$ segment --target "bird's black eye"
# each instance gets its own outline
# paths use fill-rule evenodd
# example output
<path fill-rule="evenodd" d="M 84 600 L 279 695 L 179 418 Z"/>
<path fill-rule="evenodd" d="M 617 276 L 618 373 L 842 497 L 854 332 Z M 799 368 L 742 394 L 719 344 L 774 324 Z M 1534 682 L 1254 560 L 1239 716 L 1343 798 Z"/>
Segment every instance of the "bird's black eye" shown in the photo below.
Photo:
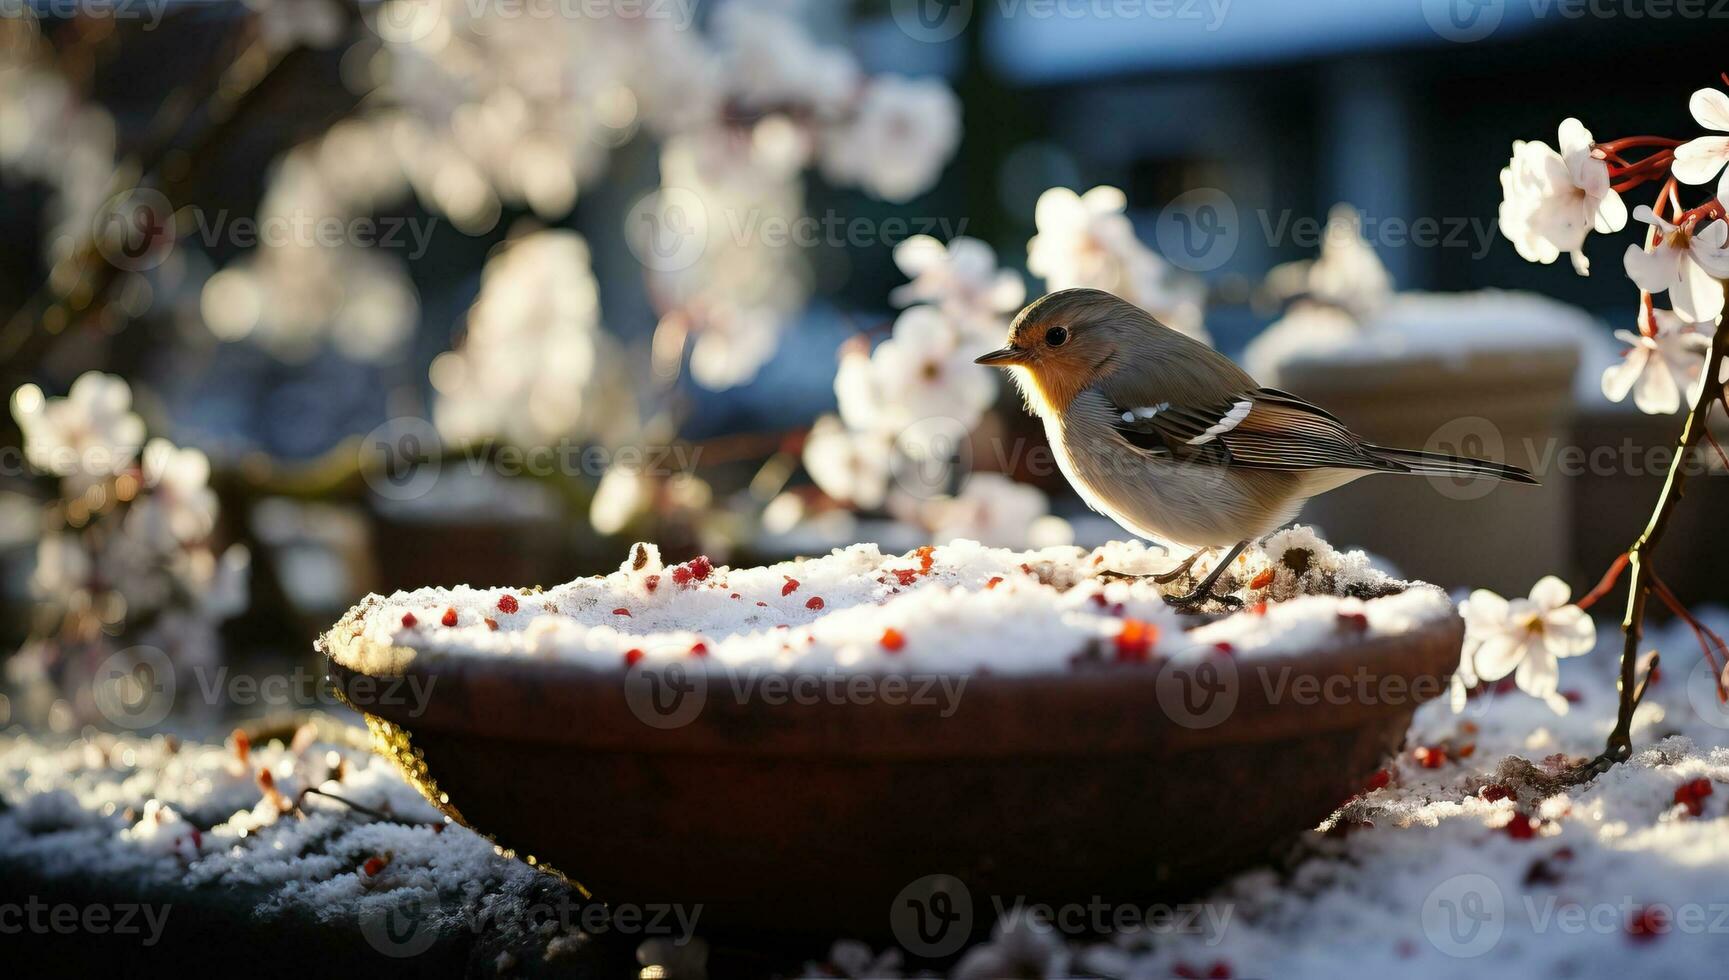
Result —
<path fill-rule="evenodd" d="M 1050 328 L 1045 335 L 1045 341 L 1048 346 L 1055 347 L 1060 346 L 1066 342 L 1069 336 L 1068 331 L 1065 327 L 1058 326 Z"/>

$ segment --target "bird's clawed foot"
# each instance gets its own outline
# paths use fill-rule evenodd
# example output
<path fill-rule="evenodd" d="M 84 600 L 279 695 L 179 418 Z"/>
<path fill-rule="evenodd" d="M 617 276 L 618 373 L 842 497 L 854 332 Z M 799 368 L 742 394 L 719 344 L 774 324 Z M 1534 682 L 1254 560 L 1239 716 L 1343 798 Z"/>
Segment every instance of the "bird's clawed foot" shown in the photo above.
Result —
<path fill-rule="evenodd" d="M 1175 581 L 1189 574 L 1202 552 L 1211 549 L 1200 549 L 1191 552 L 1182 562 L 1167 571 L 1146 576 L 1156 584 L 1165 585 Z"/>
<path fill-rule="evenodd" d="M 1214 592 L 1209 584 L 1204 584 L 1183 595 L 1165 595 L 1164 599 L 1166 603 L 1181 612 L 1188 613 L 1197 612 L 1209 602 L 1216 602 L 1229 611 L 1235 611 L 1244 607 L 1244 600 L 1234 595 Z"/>
<path fill-rule="evenodd" d="M 1243 600 L 1233 595 L 1214 592 L 1214 586 L 1230 565 L 1249 543 L 1243 540 L 1235 545 L 1229 552 L 1194 589 L 1183 595 L 1177 596 L 1165 595 L 1165 602 L 1182 612 L 1193 613 L 1210 602 L 1216 602 L 1228 610 L 1233 611 L 1243 608 Z M 1195 556 L 1190 556 L 1189 563 L 1193 562 Z"/>

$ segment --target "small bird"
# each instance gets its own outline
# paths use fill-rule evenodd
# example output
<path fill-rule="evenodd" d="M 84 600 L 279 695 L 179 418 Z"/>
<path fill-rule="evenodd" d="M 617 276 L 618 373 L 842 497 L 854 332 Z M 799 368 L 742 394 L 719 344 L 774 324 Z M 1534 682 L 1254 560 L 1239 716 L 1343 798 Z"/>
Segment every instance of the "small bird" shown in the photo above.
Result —
<path fill-rule="evenodd" d="M 1352 433 L 1337 417 L 1293 394 L 1264 386 L 1214 349 L 1168 327 L 1130 303 L 1097 289 L 1075 288 L 1050 293 L 1025 307 L 1011 324 L 1007 347 L 976 358 L 978 364 L 1010 368 L 1032 411 L 1041 418 L 1061 470 L 1088 505 L 1140 536 L 1192 550 L 1185 562 L 1154 579 L 1165 584 L 1186 574 L 1201 553 L 1230 545 L 1230 552 L 1191 593 L 1169 598 L 1178 607 L 1194 608 L 1212 599 L 1234 608 L 1241 600 L 1211 593 L 1216 580 L 1246 545 L 1291 521 L 1307 499 L 1375 472 L 1538 483 L 1527 470 L 1502 463 L 1375 445 Z"/>

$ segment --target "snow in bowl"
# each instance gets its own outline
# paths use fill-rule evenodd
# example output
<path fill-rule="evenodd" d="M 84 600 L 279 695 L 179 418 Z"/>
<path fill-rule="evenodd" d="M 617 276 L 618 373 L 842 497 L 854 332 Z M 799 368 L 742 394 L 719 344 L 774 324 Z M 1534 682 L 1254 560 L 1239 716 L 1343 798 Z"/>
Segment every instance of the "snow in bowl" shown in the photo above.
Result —
<path fill-rule="evenodd" d="M 1221 581 L 1246 607 L 1224 617 L 1181 617 L 1170 610 L 1149 574 L 1170 562 L 1137 543 L 1017 552 L 963 542 L 888 556 L 869 544 L 767 567 L 729 569 L 699 558 L 667 567 L 653 545 L 634 545 L 619 571 L 548 589 L 426 589 L 363 600 L 320 640 L 337 686 L 367 717 L 377 743 L 443 811 L 538 865 L 552 867 L 609 902 L 702 904 L 704 926 L 891 936 L 909 942 L 890 913 L 924 890 L 951 890 L 988 927 L 990 903 L 1159 900 L 1189 894 L 1261 858 L 1350 799 L 1400 744 L 1417 705 L 1447 690 L 1463 627 L 1441 589 L 1388 578 L 1359 553 L 1340 554 L 1303 527 L 1278 533 L 1240 558 Z"/>

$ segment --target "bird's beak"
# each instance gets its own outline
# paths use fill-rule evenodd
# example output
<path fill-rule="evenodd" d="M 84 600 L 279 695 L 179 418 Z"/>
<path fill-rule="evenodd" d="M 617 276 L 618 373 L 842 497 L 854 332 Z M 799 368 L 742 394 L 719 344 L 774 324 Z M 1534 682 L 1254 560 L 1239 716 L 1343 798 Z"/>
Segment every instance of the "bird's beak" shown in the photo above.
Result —
<path fill-rule="evenodd" d="M 1012 346 L 1008 346 L 975 358 L 975 363 L 995 367 L 1005 367 L 1023 364 L 1027 363 L 1029 351 Z"/>

